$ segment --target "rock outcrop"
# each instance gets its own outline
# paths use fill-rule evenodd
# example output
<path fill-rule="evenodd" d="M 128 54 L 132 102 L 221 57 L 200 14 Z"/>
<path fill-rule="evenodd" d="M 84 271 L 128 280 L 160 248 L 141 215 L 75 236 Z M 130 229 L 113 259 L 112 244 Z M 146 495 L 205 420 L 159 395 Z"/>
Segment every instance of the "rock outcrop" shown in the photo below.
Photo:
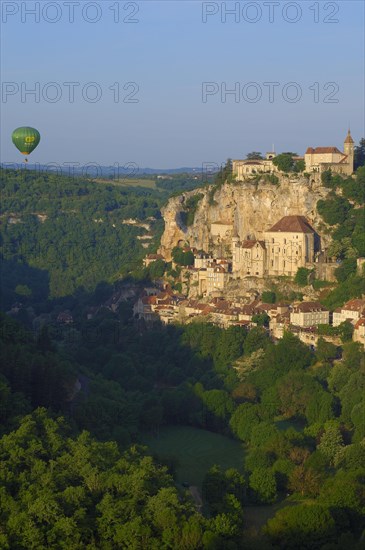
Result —
<path fill-rule="evenodd" d="M 207 252 L 219 252 L 219 245 L 223 256 L 227 250 L 222 250 L 222 245 L 230 246 L 231 240 L 231 235 L 226 234 L 217 239 L 216 230 L 214 235 L 211 230 L 212 224 L 223 223 L 225 228 L 231 224 L 233 233 L 237 233 L 241 239 L 251 238 L 262 239 L 263 233 L 284 216 L 291 215 L 304 215 L 322 238 L 322 247 L 329 244 L 330 238 L 323 231 L 324 225 L 316 209 L 317 201 L 327 196 L 329 189 L 322 186 L 318 177 L 310 180 L 302 176 L 293 176 L 279 175 L 279 184 L 269 183 L 263 176 L 260 181 L 248 180 L 243 182 L 227 183 L 217 189 L 213 195 L 211 186 L 203 189 L 199 189 L 171 198 L 162 210 L 165 223 L 165 230 L 161 239 L 160 252 L 167 260 L 171 260 L 171 252 L 174 247 L 180 244 L 185 244 Z M 188 227 L 184 225 L 182 213 L 185 209 L 186 200 L 193 195 L 198 193 L 203 195 L 197 206 L 193 224 Z"/>

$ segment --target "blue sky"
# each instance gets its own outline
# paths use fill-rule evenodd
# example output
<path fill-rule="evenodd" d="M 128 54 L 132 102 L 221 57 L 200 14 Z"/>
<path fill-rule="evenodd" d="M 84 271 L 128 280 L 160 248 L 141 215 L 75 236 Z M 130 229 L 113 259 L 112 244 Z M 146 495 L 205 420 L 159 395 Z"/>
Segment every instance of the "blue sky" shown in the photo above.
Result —
<path fill-rule="evenodd" d="M 29 159 L 33 162 L 124 164 L 132 161 L 141 167 L 163 168 L 185 166 L 200 166 L 206 162 L 222 163 L 227 157 L 242 158 L 252 150 L 265 152 L 275 146 L 276 152 L 292 150 L 302 154 L 308 146 L 333 145 L 341 147 L 349 124 L 356 143 L 364 134 L 364 5 L 363 1 L 327 2 L 259 2 L 141 1 L 59 2 L 2 2 L 1 43 L 1 74 L 2 80 L 0 157 L 2 162 L 22 161 L 10 140 L 12 129 L 24 125 L 34 126 L 41 132 L 42 142 Z M 212 83 L 209 89 L 217 92 L 202 99 L 203 83 Z M 231 10 L 237 4 L 240 10 L 234 15 L 227 15 L 224 23 L 224 5 Z M 69 102 L 70 86 L 67 82 L 80 83 L 74 89 L 74 103 Z M 39 86 L 38 102 L 25 91 Z M 224 85 L 227 90 L 235 88 L 239 96 L 227 95 L 224 103 Z M 269 100 L 269 82 L 275 82 L 273 102 Z M 39 4 L 39 22 L 27 10 L 36 9 Z M 74 23 L 70 22 L 71 4 L 74 9 Z M 302 94 L 296 103 L 292 101 L 296 93 Z M 274 20 L 270 22 L 270 10 L 274 9 Z M 119 22 L 114 20 L 119 4 Z M 97 93 L 101 96 L 97 102 L 91 102 Z M 119 100 L 114 96 L 119 87 Z"/>

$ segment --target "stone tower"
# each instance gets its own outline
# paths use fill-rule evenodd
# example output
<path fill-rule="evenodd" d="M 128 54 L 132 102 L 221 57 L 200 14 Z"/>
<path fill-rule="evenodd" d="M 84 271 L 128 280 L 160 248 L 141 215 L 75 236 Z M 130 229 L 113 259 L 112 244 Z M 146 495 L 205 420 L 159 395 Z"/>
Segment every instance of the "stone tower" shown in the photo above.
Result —
<path fill-rule="evenodd" d="M 344 153 L 348 156 L 347 160 L 349 167 L 349 173 L 351 174 L 354 170 L 354 141 L 352 137 L 349 128 L 346 138 L 344 142 Z"/>

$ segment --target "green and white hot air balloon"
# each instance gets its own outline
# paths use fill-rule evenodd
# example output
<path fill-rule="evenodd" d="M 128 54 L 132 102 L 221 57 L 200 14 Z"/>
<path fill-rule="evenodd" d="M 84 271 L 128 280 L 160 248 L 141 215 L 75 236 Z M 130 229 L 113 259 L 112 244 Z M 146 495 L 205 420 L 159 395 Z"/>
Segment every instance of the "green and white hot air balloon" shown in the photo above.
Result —
<path fill-rule="evenodd" d="M 29 127 L 19 127 L 13 131 L 12 135 L 12 139 L 13 143 L 17 148 L 23 155 L 29 155 L 38 145 L 40 141 L 41 137 L 39 132 L 35 128 Z"/>

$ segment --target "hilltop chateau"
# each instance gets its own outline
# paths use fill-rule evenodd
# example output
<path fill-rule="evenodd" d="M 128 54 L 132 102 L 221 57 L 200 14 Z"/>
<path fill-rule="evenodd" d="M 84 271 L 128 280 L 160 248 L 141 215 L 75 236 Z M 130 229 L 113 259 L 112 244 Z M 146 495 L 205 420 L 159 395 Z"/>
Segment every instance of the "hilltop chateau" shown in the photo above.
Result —
<path fill-rule="evenodd" d="M 238 181 L 244 180 L 247 176 L 259 173 L 270 173 L 277 172 L 278 168 L 273 164 L 273 160 L 276 155 L 275 151 L 270 153 L 266 153 L 266 158 L 261 160 L 259 159 L 233 160 L 232 163 L 232 172 L 236 177 Z"/>
<path fill-rule="evenodd" d="M 309 147 L 305 154 L 306 172 L 312 172 L 314 171 L 321 172 L 328 170 L 346 175 L 351 175 L 354 170 L 354 142 L 349 129 L 344 144 L 344 150 L 343 154 L 337 147 L 319 147 L 315 148 Z"/>
<path fill-rule="evenodd" d="M 322 172 L 330 169 L 333 172 L 340 173 L 346 175 L 351 175 L 354 170 L 354 141 L 349 130 L 344 142 L 344 153 L 334 146 L 318 147 L 308 147 L 304 157 L 294 157 L 295 160 L 304 160 L 306 172 Z M 232 165 L 233 173 L 238 181 L 244 180 L 246 176 L 263 173 L 272 173 L 279 172 L 273 161 L 276 156 L 276 152 L 268 152 L 265 159 L 232 160 Z"/>

